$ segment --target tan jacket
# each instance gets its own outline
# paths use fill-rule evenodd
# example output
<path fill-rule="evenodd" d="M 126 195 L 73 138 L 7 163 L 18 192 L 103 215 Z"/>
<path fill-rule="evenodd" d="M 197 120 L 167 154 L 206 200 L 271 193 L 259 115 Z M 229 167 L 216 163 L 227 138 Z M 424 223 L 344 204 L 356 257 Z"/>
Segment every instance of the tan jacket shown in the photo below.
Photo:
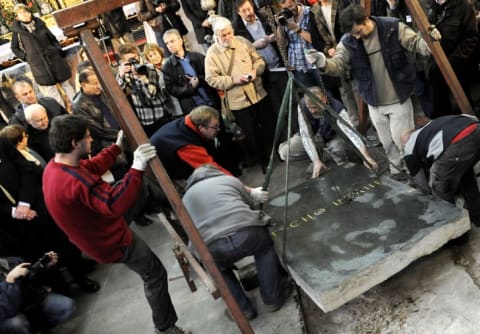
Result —
<path fill-rule="evenodd" d="M 225 91 L 228 103 L 231 110 L 238 110 L 246 108 L 257 103 L 264 98 L 267 94 L 262 84 L 261 74 L 265 71 L 265 62 L 248 40 L 240 36 L 235 35 L 229 48 L 225 48 L 216 43 L 208 49 L 205 60 L 205 79 L 208 84 L 216 89 Z M 254 69 L 258 77 L 254 81 L 240 85 L 234 84 L 232 75 L 244 75 L 252 72 Z M 230 66 L 231 59 L 234 52 L 235 53 L 231 73 L 227 73 Z"/>

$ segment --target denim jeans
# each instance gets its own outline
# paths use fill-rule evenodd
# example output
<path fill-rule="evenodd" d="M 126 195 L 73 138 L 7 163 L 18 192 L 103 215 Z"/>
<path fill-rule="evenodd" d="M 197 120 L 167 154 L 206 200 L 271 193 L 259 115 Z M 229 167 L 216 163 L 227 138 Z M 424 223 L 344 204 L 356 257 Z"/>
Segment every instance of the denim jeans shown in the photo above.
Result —
<path fill-rule="evenodd" d="M 273 247 L 273 242 L 268 231 L 265 227 L 260 227 L 256 226 L 243 229 L 231 235 L 216 240 L 209 244 L 208 247 L 233 296 L 243 311 L 254 311 L 253 306 L 241 286 L 232 269 L 235 262 L 247 256 L 254 256 L 261 295 L 265 304 L 270 305 L 276 304 L 280 302 L 280 285 L 279 262 Z"/>
<path fill-rule="evenodd" d="M 49 293 L 41 303 L 32 307 L 24 314 L 19 314 L 14 317 L 6 319 L 0 321 L 0 334 L 28 334 L 36 332 L 38 330 L 44 330 L 52 328 L 65 321 L 72 315 L 74 308 L 74 302 L 71 298 L 53 293 Z"/>
<path fill-rule="evenodd" d="M 480 194 L 473 167 L 480 159 L 480 128 L 478 127 L 473 132 L 456 143 L 450 144 L 439 158 L 435 160 L 430 170 L 430 184 L 433 194 L 449 202 L 454 202 L 455 196 L 460 194 L 464 197 L 466 206 L 469 212 L 470 219 L 475 225 L 480 226 Z"/>
<path fill-rule="evenodd" d="M 119 262 L 123 263 L 131 270 L 135 272 L 140 276 L 144 283 L 144 289 L 146 298 L 151 308 L 152 312 L 153 321 L 156 328 L 161 331 L 165 330 L 173 326 L 177 320 L 177 316 L 168 291 L 167 273 L 162 263 L 145 242 L 133 232 L 133 238 L 132 244 L 124 250 L 124 256 Z"/>

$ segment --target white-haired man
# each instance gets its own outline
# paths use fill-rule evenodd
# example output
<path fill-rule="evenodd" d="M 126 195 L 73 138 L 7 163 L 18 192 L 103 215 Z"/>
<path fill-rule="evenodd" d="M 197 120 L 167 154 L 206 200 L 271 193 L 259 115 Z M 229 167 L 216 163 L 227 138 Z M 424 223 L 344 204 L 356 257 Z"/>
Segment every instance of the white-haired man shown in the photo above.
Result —
<path fill-rule="evenodd" d="M 263 86 L 261 76 L 265 69 L 265 61 L 257 52 L 250 41 L 240 36 L 235 36 L 231 21 L 223 17 L 219 17 L 214 20 L 213 26 L 216 42 L 208 49 L 205 60 L 205 80 L 211 86 L 225 92 L 224 101 L 225 110 L 231 110 L 238 124 L 245 131 L 248 156 L 245 160 L 259 160 L 263 165 L 267 162 L 273 138 L 273 115 L 270 101 Z"/>

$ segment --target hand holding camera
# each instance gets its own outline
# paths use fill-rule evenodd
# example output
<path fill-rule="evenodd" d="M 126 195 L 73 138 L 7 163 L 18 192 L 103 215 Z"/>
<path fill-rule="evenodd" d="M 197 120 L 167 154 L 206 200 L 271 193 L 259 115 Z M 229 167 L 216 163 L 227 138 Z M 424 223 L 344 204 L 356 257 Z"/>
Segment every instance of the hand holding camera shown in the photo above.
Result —
<path fill-rule="evenodd" d="M 199 80 L 198 77 L 189 77 L 189 83 L 193 88 L 197 88 L 199 84 Z"/>

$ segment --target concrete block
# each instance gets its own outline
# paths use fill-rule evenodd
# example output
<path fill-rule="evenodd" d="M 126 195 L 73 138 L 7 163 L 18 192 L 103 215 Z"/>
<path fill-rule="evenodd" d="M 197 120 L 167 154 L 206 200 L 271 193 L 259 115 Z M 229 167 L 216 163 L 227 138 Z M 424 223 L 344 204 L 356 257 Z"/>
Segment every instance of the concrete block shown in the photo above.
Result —
<path fill-rule="evenodd" d="M 397 182 L 386 176 L 378 177 L 372 174 L 362 166 L 357 165 L 347 168 L 338 167 L 333 169 L 318 179 L 312 180 L 291 189 L 287 197 L 283 194 L 272 199 L 264 210 L 273 217 L 274 225 L 271 230 L 279 256 L 285 263 L 297 283 L 324 312 L 332 311 L 397 273 L 417 259 L 433 252 L 450 240 L 456 238 L 470 229 L 470 224 L 467 212 L 448 203 L 423 194 L 403 183 Z M 282 226 L 285 203 L 287 203 L 287 226 Z M 286 230 L 287 239 L 285 255 L 283 255 L 283 237 Z"/>

